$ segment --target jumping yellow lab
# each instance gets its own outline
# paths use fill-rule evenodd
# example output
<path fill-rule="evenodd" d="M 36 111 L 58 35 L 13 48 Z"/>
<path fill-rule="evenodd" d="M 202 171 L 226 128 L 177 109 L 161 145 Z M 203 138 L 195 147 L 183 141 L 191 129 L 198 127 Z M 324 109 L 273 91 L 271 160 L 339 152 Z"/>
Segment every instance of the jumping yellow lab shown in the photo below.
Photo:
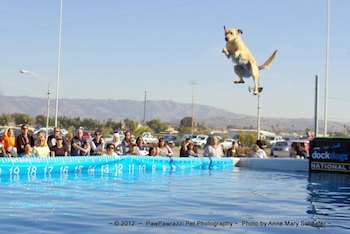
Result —
<path fill-rule="evenodd" d="M 262 90 L 262 87 L 259 87 L 259 79 L 260 77 L 259 70 L 266 68 L 270 65 L 276 56 L 277 50 L 275 50 L 268 60 L 262 65 L 258 66 L 255 59 L 247 47 L 244 43 L 240 35 L 243 33 L 241 29 L 233 29 L 235 28 L 226 29 L 224 25 L 226 47 L 222 51 L 227 57 L 232 59 L 232 62 L 238 64 L 233 67 L 235 72 L 240 79 L 233 82 L 237 84 L 240 83 L 244 83 L 243 78 L 247 78 L 252 76 L 254 83 L 253 94 L 256 95 Z"/>

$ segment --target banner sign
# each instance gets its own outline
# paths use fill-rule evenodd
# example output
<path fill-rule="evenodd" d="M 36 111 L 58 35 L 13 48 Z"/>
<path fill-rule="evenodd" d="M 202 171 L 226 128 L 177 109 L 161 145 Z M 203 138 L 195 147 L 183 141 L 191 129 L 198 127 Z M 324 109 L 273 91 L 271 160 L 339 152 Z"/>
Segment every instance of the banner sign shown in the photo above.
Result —
<path fill-rule="evenodd" d="M 310 145 L 311 146 L 310 151 L 309 170 L 310 172 L 314 171 L 333 172 L 346 173 L 350 174 L 350 138 L 315 138 Z"/>
<path fill-rule="evenodd" d="M 74 157 L 70 156 L 66 157 L 28 158 L 0 158 L 0 176 L 17 176 L 21 175 L 32 176 L 48 176 L 54 174 L 66 175 L 71 174 L 87 174 L 92 175 L 96 173 L 103 174 L 117 175 L 126 174 L 136 174 L 147 173 L 166 172 L 182 170 L 203 169 L 208 170 L 229 169 L 233 169 L 234 165 L 234 160 L 231 158 L 210 158 L 206 157 L 194 158 L 177 158 L 161 157 L 139 156 L 96 156 Z"/>

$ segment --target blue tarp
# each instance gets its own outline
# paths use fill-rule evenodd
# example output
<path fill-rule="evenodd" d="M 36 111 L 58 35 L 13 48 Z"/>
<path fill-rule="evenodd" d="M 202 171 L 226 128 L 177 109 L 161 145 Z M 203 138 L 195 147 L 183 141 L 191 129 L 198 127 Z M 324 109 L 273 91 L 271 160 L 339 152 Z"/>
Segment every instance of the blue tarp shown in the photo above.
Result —
<path fill-rule="evenodd" d="M 180 158 L 158 157 L 140 156 L 96 156 L 74 157 L 66 157 L 31 158 L 0 158 L 0 176 L 41 176 L 76 174 L 89 174 L 91 175 L 96 173 L 103 174 L 111 174 L 115 175 L 166 172 L 182 170 L 204 169 L 205 170 L 232 169 L 234 166 L 234 160 L 231 158 Z"/>

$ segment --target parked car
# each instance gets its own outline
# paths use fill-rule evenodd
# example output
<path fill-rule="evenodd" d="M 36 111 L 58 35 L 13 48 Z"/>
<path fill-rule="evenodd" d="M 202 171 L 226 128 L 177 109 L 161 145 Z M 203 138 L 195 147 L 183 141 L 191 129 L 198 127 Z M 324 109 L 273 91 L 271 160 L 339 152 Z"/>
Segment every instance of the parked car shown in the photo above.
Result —
<path fill-rule="evenodd" d="M 59 129 L 61 130 L 62 135 L 66 136 L 69 132 L 65 129 L 63 128 Z"/>
<path fill-rule="evenodd" d="M 231 148 L 233 143 L 238 141 L 232 138 L 230 139 L 226 139 L 222 142 L 219 144 L 224 150 L 230 149 Z"/>
<path fill-rule="evenodd" d="M 276 142 L 276 144 L 271 147 L 271 156 L 282 157 L 289 157 L 290 155 L 290 150 L 291 142 L 286 141 L 282 141 L 280 142 Z"/>
<path fill-rule="evenodd" d="M 179 141 L 177 137 L 178 136 L 170 135 L 165 135 L 164 138 L 165 142 L 171 147 L 179 146 Z"/>
<path fill-rule="evenodd" d="M 309 157 L 310 143 L 310 141 L 305 139 L 302 139 L 298 140 L 294 140 L 291 142 L 290 151 L 290 157 L 298 157 L 296 150 L 297 145 L 298 146 L 304 148 L 306 152 L 306 157 Z"/>
<path fill-rule="evenodd" d="M 142 137 L 145 144 L 158 144 L 159 141 L 158 138 L 154 137 L 150 132 L 144 132 L 141 137 Z"/>
<path fill-rule="evenodd" d="M 39 133 L 40 132 L 46 132 L 46 127 L 40 127 L 42 128 L 38 128 L 34 129 L 34 132 L 33 132 L 35 135 Z M 48 127 L 48 133 L 51 132 L 53 132 L 53 127 Z"/>
<path fill-rule="evenodd" d="M 282 136 L 267 136 L 265 140 L 268 147 L 272 147 L 274 145 L 278 142 L 282 142 L 285 141 Z"/>
<path fill-rule="evenodd" d="M 184 134 L 181 139 L 181 146 L 185 141 L 185 140 L 189 138 L 193 141 L 197 138 L 197 135 L 193 134 L 194 135 L 190 134 Z"/>
<path fill-rule="evenodd" d="M 204 148 L 207 142 L 207 140 L 209 136 L 207 135 L 198 135 L 194 140 L 193 138 L 193 142 L 195 146 L 202 148 Z"/>

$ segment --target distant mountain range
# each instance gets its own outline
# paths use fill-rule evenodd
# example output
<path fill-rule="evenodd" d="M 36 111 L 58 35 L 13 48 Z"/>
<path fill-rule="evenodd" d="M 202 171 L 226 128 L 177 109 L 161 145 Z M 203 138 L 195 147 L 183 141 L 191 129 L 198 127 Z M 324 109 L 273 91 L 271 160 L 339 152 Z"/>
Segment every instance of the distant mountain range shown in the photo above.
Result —
<path fill-rule="evenodd" d="M 59 100 L 59 116 L 90 118 L 101 120 L 113 119 L 114 120 L 121 120 L 127 118 L 137 121 L 142 121 L 144 113 L 144 101 L 124 100 L 119 100 L 107 99 L 103 100 L 87 99 L 71 99 L 63 98 Z M 206 105 L 195 104 L 195 111 L 194 118 L 196 122 L 202 123 L 212 128 L 225 128 L 230 125 L 236 128 L 256 128 L 256 116 L 252 116 L 234 113 L 226 110 Z M 156 101 L 148 100 L 146 103 L 146 121 L 156 119 L 174 124 L 179 124 L 180 120 L 185 117 L 191 116 L 192 106 L 190 103 L 180 103 L 169 100 L 164 100 Z M 47 105 L 47 99 L 41 98 L 22 96 L 0 96 L 0 114 L 7 113 L 26 113 L 32 116 L 36 116 L 41 114 L 46 115 Z M 261 117 L 261 129 L 272 131 L 303 131 L 307 128 L 313 129 L 313 119 L 299 118 L 269 118 Z M 330 130 L 335 131 L 344 131 L 345 125 L 349 125 L 349 123 L 329 122 Z M 50 105 L 51 118 L 54 116 L 55 106 L 55 100 L 51 100 Z"/>
<path fill-rule="evenodd" d="M 71 117 L 92 118 L 102 120 L 110 119 L 117 120 L 128 118 L 138 121 L 143 120 L 144 110 L 144 102 L 140 101 L 126 100 L 127 99 L 120 100 L 104 99 L 106 100 L 84 99 L 69 99 L 63 98 L 59 100 L 59 115 Z M 178 103 L 170 100 L 154 101 L 148 100 L 146 103 L 146 121 L 157 118 L 163 121 L 179 121 L 184 117 L 191 116 L 191 104 Z M 47 99 L 41 98 L 22 96 L 0 96 L 0 104 L 1 108 L 0 113 L 27 113 L 30 115 L 35 116 L 41 114 L 46 115 L 47 107 Z M 199 105 L 195 104 L 195 114 L 204 118 L 229 117 L 235 114 L 225 110 L 204 105 Z M 55 110 L 55 100 L 50 101 L 50 111 L 52 117 Z"/>

